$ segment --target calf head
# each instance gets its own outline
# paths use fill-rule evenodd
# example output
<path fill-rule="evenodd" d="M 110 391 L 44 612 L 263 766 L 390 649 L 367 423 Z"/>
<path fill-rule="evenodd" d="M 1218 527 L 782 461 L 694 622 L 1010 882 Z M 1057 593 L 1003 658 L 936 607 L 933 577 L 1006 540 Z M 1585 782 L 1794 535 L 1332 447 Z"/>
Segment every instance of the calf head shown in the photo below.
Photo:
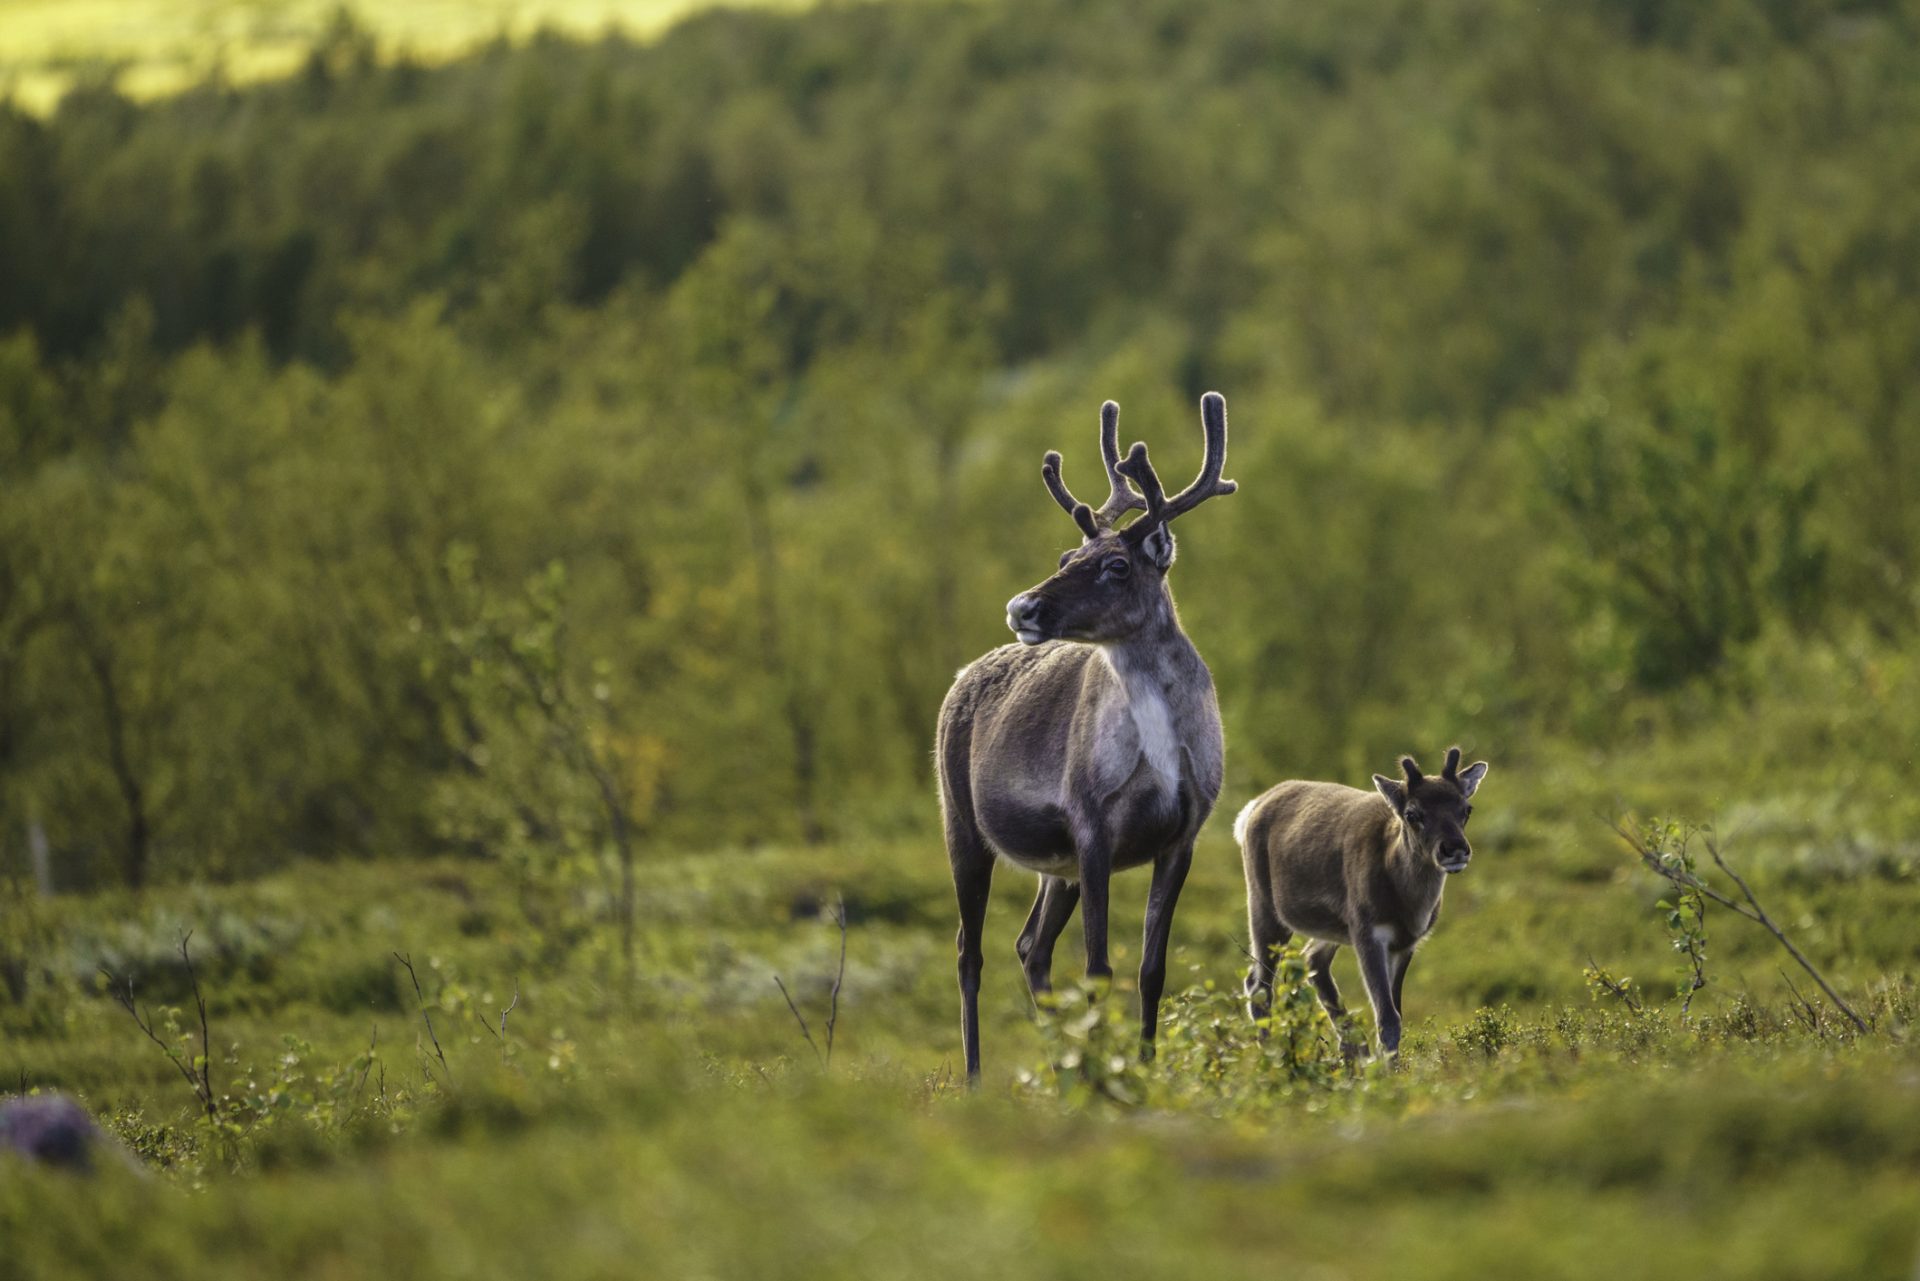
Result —
<path fill-rule="evenodd" d="M 1450 875 L 1465 869 L 1473 853 L 1463 831 L 1472 812 L 1471 799 L 1489 769 L 1486 762 L 1478 762 L 1460 771 L 1461 749 L 1450 747 L 1442 773 L 1436 777 L 1423 776 L 1413 756 L 1403 757 L 1400 762 L 1405 776 L 1404 783 L 1375 773 L 1373 784 L 1405 824 L 1407 837 L 1416 853 Z"/>

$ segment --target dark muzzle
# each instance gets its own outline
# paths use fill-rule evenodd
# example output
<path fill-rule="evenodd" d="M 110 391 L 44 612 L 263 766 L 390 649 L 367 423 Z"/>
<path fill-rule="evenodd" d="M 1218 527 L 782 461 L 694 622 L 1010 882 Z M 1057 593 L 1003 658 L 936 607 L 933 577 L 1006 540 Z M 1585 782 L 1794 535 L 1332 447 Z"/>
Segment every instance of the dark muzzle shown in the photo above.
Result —
<path fill-rule="evenodd" d="M 1043 620 L 1046 602 L 1035 592 L 1026 592 L 1012 598 L 1008 603 L 1006 614 L 1008 626 L 1024 644 L 1039 645 L 1049 638 Z"/>

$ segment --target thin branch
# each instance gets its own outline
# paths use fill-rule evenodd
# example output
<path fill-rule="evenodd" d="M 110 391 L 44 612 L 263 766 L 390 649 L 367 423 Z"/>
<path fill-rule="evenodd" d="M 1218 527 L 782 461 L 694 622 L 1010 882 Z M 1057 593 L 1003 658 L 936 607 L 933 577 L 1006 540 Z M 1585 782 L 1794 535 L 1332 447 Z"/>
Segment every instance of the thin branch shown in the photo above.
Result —
<path fill-rule="evenodd" d="M 395 950 L 392 955 L 407 971 L 415 989 L 419 1007 L 435 1053 L 445 1074 L 448 1086 L 452 1087 L 453 1081 L 451 1071 L 434 1030 L 422 989 L 409 954 L 404 955 Z"/>
<path fill-rule="evenodd" d="M 1794 1002 L 1792 1006 L 1796 1017 L 1807 1029 L 1824 1040 L 1825 1030 L 1817 1008 L 1803 996 L 1788 974 L 1782 968 L 1779 973 L 1791 992 Z"/>
<path fill-rule="evenodd" d="M 830 1067 L 833 1050 L 839 998 L 843 982 L 846 963 L 847 931 L 847 919 L 844 896 L 837 896 L 835 919 L 839 929 L 840 942 L 838 967 L 831 991 L 829 1012 L 825 1024 L 825 1066 Z"/>
<path fill-rule="evenodd" d="M 132 978 L 124 979 L 124 990 L 114 985 L 123 982 L 103 965 L 99 971 L 107 979 L 109 993 L 133 1020 L 138 1028 L 166 1055 L 190 1086 L 203 1106 L 211 1108 L 210 1093 L 201 1077 L 179 1053 L 155 1032 L 149 1011 L 143 1016 L 135 1001 Z"/>
<path fill-rule="evenodd" d="M 772 977 L 786 1001 L 787 1005 L 798 1023 L 804 1037 L 825 1070 L 825 1061 L 818 1046 L 811 1035 L 808 1025 L 795 1004 L 779 975 L 777 973 Z"/>
<path fill-rule="evenodd" d="M 365 1068 L 355 1090 L 354 1099 L 356 1111 L 377 1058 L 377 1047 L 378 1029 L 377 1021 L 371 1024 L 370 1039 Z"/>
<path fill-rule="evenodd" d="M 1706 842 L 1708 851 L 1717 866 L 1731 878 L 1753 908 L 1753 918 L 1771 933 L 1825 993 L 1838 1009 L 1846 1015 L 1860 1033 L 1867 1034 L 1871 1028 L 1838 994 L 1823 976 L 1764 911 L 1747 882 L 1724 860 L 1717 838 L 1709 831 Z"/>
<path fill-rule="evenodd" d="M 508 1016 L 517 1005 L 519 998 L 517 975 L 514 980 L 514 988 L 512 997 L 508 1006 L 501 1011 L 499 1026 L 499 1036 L 504 1045 L 506 1037 L 508 1024 Z"/>
<path fill-rule="evenodd" d="M 1736 884 L 1745 899 L 1744 903 L 1734 900 L 1697 875 L 1671 865 L 1639 834 L 1616 820 L 1609 824 L 1632 847 L 1649 869 L 1672 884 L 1692 889 L 1768 931 L 1863 1035 L 1869 1033 L 1871 1028 L 1838 994 L 1831 985 L 1764 910 L 1749 885 L 1725 860 L 1717 838 L 1709 831 L 1706 837 L 1707 849 L 1716 866 Z"/>
<path fill-rule="evenodd" d="M 191 960 L 189 945 L 193 930 L 188 930 L 180 941 L 179 950 L 187 971 L 196 1004 L 200 1027 L 202 1052 L 199 1070 L 204 1090 L 204 1098 L 209 1121 L 215 1120 L 214 1092 L 211 1081 L 210 1029 L 206 1003 Z"/>

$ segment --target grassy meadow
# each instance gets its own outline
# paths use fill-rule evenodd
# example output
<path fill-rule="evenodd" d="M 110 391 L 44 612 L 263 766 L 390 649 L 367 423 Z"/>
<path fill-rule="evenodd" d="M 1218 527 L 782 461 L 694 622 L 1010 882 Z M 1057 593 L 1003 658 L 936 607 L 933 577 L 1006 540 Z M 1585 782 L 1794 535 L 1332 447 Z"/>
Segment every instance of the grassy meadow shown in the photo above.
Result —
<path fill-rule="evenodd" d="M 26 909 L 36 935 L 36 997 L 6 1012 L 8 1078 L 78 1094 L 150 1163 L 147 1176 L 11 1173 L 0 1203 L 14 1275 L 348 1276 L 397 1269 L 410 1275 L 1149 1276 L 1193 1269 L 1251 1278 L 1282 1267 L 1330 1277 L 1486 1275 L 1907 1276 L 1914 1262 L 1920 1156 L 1910 915 L 1920 904 L 1913 877 L 1820 864 L 1799 833 L 1750 831 L 1728 855 L 1875 1029 L 1857 1038 L 1829 1006 L 1811 1023 L 1793 1011 L 1780 949 L 1756 928 L 1710 912 L 1708 983 L 1683 1019 L 1672 993 L 1686 966 L 1670 947 L 1654 879 L 1584 806 L 1618 800 L 1608 788 L 1541 803 L 1566 777 L 1511 770 L 1488 780 L 1473 867 L 1450 883 L 1446 919 L 1408 978 L 1408 1040 L 1397 1066 L 1346 1064 L 1302 985 L 1261 1042 L 1234 999 L 1245 949 L 1237 855 L 1216 824 L 1201 848 L 1179 915 L 1162 1054 L 1150 1068 L 1134 1060 L 1128 974 L 1145 877 L 1116 882 L 1117 992 L 1088 1011 L 1067 934 L 1060 951 L 1061 1009 L 1033 1013 L 1010 948 L 1031 887 L 1003 870 L 992 909 L 983 1012 L 986 1077 L 975 1095 L 959 1084 L 949 885 L 933 838 L 705 852 L 647 862 L 638 885 L 644 920 L 629 973 L 606 931 L 566 937 L 535 924 L 498 868 L 468 860 L 309 866 L 242 884 L 72 898 Z M 190 1054 L 198 1031 L 176 944 L 187 929 L 213 1032 L 215 1085 L 231 1111 L 211 1128 L 175 1069 L 101 989 L 98 967 L 136 976 L 141 999 L 176 1014 Z M 1590 987 L 1590 962 L 1632 979 L 1649 1008 L 1639 1013 Z M 822 1052 L 835 977 L 841 977 L 830 1065 L 804 1039 L 773 978 L 783 978 Z M 1335 971 L 1352 1001 L 1362 990 L 1345 955 Z M 845 973 L 833 905 L 846 903 Z M 424 1012 L 395 950 L 421 975 Z"/>
<path fill-rule="evenodd" d="M 1250 0 L 910 2 L 713 8 L 667 5 L 0 4 L 0 1091 L 77 1097 L 131 1154 L 82 1177 L 0 1156 L 0 1277 L 1890 1277 L 1920 1265 L 1920 790 L 1920 398 L 1920 12 L 1911 0 L 1260 3 Z M 1057 1000 L 1035 1010 L 1013 953 L 1034 886 L 1002 867 L 987 927 L 981 1087 L 961 1082 L 955 915 L 928 749 L 953 671 L 1007 636 L 1003 602 L 1048 574 L 1078 536 L 1038 481 L 1043 450 L 1090 489 L 1098 405 L 1110 396 L 1172 486 L 1200 456 L 1196 402 L 1226 395 L 1236 493 L 1181 519 L 1171 588 L 1220 695 L 1227 780 L 1178 910 L 1158 1057 L 1142 1063 L 1131 1023 L 1145 872 L 1115 880 L 1112 990 L 1083 988 L 1077 923 L 1056 949 Z M 1438 930 L 1412 967 L 1399 1060 L 1346 1062 L 1291 957 L 1264 1027 L 1244 1013 L 1245 898 L 1231 816 L 1284 777 L 1364 781 L 1409 751 L 1433 768 L 1450 742 L 1492 765 Z M 1761 926 L 1645 866 L 1614 822 L 1745 906 L 1735 873 L 1865 1030 Z M 1364 1026 L 1362 985 L 1344 953 L 1335 974 Z"/>

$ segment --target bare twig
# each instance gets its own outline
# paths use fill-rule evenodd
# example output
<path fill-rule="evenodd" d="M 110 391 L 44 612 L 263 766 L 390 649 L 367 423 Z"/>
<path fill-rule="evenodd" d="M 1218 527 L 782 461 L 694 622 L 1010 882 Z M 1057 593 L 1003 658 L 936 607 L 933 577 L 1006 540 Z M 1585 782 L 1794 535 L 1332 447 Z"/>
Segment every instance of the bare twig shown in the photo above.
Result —
<path fill-rule="evenodd" d="M 1802 994 L 1787 973 L 1782 968 L 1779 973 L 1789 989 L 1793 999 L 1790 1005 L 1796 1018 L 1809 1031 L 1824 1040 L 1825 1036 L 1824 1020 L 1820 1016 L 1818 1009 Z"/>
<path fill-rule="evenodd" d="M 1725 861 L 1717 838 L 1709 831 L 1706 840 L 1707 849 L 1715 864 L 1736 884 L 1752 909 L 1751 918 L 1768 931 L 1819 986 L 1862 1035 L 1870 1031 L 1869 1025 L 1843 1000 L 1823 976 L 1766 913 L 1746 881 Z"/>
<path fill-rule="evenodd" d="M 122 980 L 103 965 L 99 970 L 107 980 L 109 992 L 147 1038 L 163 1051 L 189 1085 L 210 1121 L 217 1120 L 217 1108 L 210 1083 L 203 1069 L 182 1056 L 175 1047 L 159 1036 L 154 1027 L 150 1011 L 143 1012 L 136 1003 L 132 978 Z"/>
<path fill-rule="evenodd" d="M 193 930 L 189 930 L 182 936 L 179 946 L 179 951 L 186 969 L 196 1003 L 199 1022 L 202 1051 L 200 1062 L 200 1075 L 205 1088 L 205 1098 L 209 1120 L 214 1119 L 213 1087 L 211 1080 L 210 1029 L 206 1003 L 191 960 L 189 945 Z"/>
<path fill-rule="evenodd" d="M 1723 893 L 1702 878 L 1665 857 L 1640 833 L 1614 820 L 1610 825 L 1635 851 L 1648 868 L 1675 886 L 1692 890 L 1767 930 L 1862 1034 L 1870 1032 L 1870 1027 L 1838 994 L 1831 985 L 1764 910 L 1749 885 L 1726 861 L 1718 840 L 1710 830 L 1706 834 L 1706 847 L 1715 864 L 1740 890 L 1745 902 L 1738 901 Z"/>
<path fill-rule="evenodd" d="M 477 1011 L 472 1012 L 474 1017 L 488 1034 L 493 1036 L 504 1046 L 506 1042 L 507 1024 L 508 1016 L 517 1005 L 519 994 L 516 976 L 513 995 L 508 1006 L 501 1010 L 498 1029 Z"/>
<path fill-rule="evenodd" d="M 357 1110 L 362 1095 L 377 1058 L 377 1046 L 378 1030 L 377 1021 L 371 1024 L 370 1038 L 365 1067 L 354 1094 L 355 1106 Z"/>
<path fill-rule="evenodd" d="M 454 1083 L 449 1065 L 435 1033 L 422 988 L 409 955 L 393 951 L 393 956 L 407 971 L 414 987 L 421 1014 L 436 1056 L 439 1061 L 449 1087 Z"/>
<path fill-rule="evenodd" d="M 803 1035 L 824 1069 L 825 1061 L 818 1046 L 815 1042 L 806 1022 L 794 1002 L 779 975 L 775 974 L 773 978 L 798 1024 Z"/>
<path fill-rule="evenodd" d="M 838 965 L 830 996 L 830 1006 L 825 1025 L 825 1066 L 830 1067 L 833 1050 L 839 998 L 843 982 L 846 963 L 847 929 L 846 909 L 843 896 L 837 896 L 835 918 L 839 931 L 840 941 Z"/>
<path fill-rule="evenodd" d="M 499 1036 L 502 1042 L 505 1042 L 507 1032 L 508 1018 L 513 1009 L 517 1007 L 519 996 L 517 976 L 514 980 L 514 988 L 512 997 L 508 1006 L 501 1010 L 499 1026 Z"/>

